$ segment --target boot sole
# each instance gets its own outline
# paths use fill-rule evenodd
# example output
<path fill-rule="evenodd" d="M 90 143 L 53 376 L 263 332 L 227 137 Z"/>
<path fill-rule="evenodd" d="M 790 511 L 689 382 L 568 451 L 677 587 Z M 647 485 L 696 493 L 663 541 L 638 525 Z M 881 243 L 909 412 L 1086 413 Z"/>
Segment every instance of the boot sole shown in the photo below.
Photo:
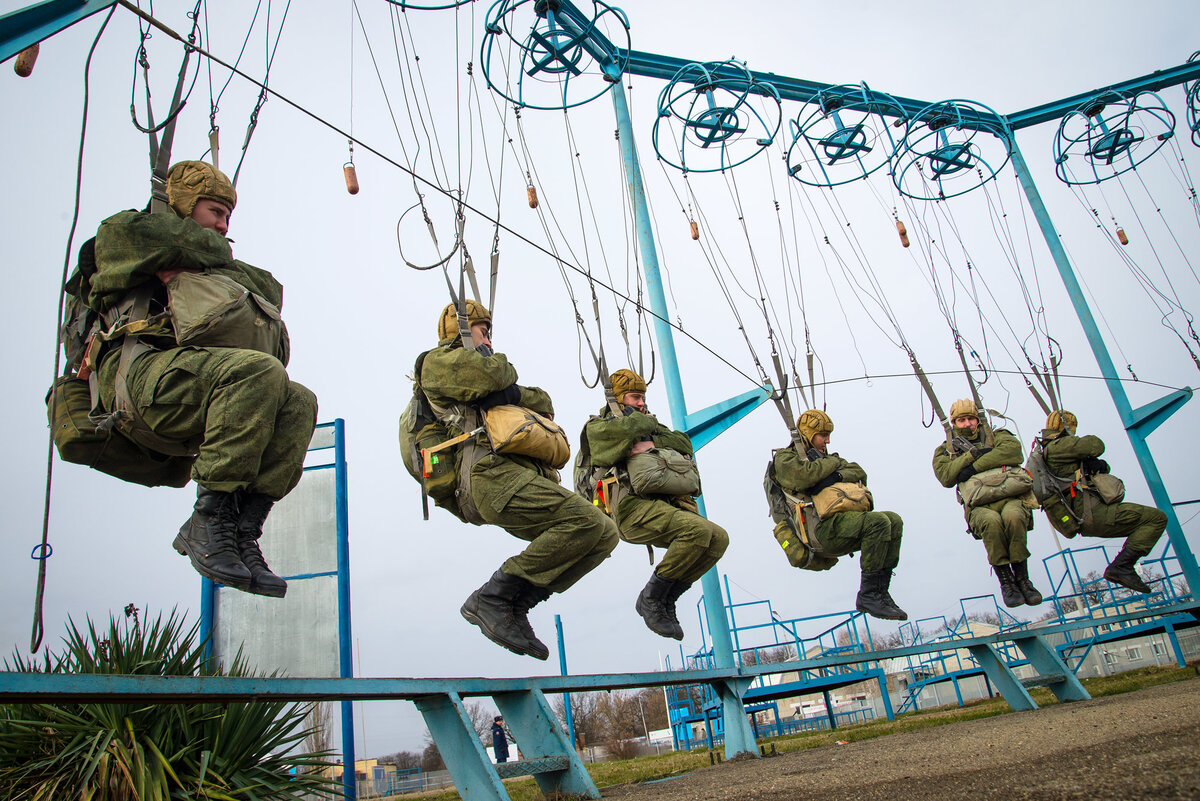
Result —
<path fill-rule="evenodd" d="M 635 604 L 635 610 L 642 618 L 647 628 L 654 633 L 665 638 L 670 638 L 682 641 L 683 637 L 682 631 L 677 635 L 674 629 L 663 629 L 655 628 L 650 622 L 648 616 L 648 612 L 643 611 L 640 595 L 638 600 Z"/>
<path fill-rule="evenodd" d="M 246 592 L 251 592 L 252 579 L 248 577 L 244 579 L 232 579 L 216 572 L 199 563 L 192 555 L 184 538 L 177 534 L 172 544 L 175 550 L 182 555 L 187 556 L 194 570 L 202 576 L 222 585 Z"/>
<path fill-rule="evenodd" d="M 1147 585 L 1136 586 L 1131 583 L 1127 583 L 1111 576 L 1106 572 L 1103 576 L 1105 579 L 1112 583 L 1138 593 L 1143 594 L 1148 594 L 1152 592 L 1152 588 Z"/>
<path fill-rule="evenodd" d="M 889 614 L 882 614 L 871 611 L 860 606 L 856 606 L 856 610 L 864 614 L 883 620 L 890 620 L 905 621 L 909 619 L 907 613 L 903 613 L 903 615 Z"/>
<path fill-rule="evenodd" d="M 481 618 L 472 610 L 468 607 L 469 599 L 460 609 L 461 616 L 470 623 L 478 627 L 483 635 L 494 643 L 511 652 L 519 655 L 528 656 L 544 661 L 548 658 L 549 654 L 548 648 L 543 656 L 540 651 L 532 652 L 501 637 L 492 630 L 485 626 Z"/>

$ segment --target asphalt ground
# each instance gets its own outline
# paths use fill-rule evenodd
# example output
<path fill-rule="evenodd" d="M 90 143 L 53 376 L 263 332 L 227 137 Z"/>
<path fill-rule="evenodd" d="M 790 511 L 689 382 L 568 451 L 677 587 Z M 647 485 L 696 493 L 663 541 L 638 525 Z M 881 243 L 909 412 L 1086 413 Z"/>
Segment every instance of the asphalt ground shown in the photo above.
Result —
<path fill-rule="evenodd" d="M 642 801 L 915 801 L 930 799 L 1025 799 L 1032 801 L 1159 799 L 1200 799 L 1200 677 L 1113 696 L 967 721 L 856 742 L 720 764 L 681 776 L 650 783 L 603 788 L 603 798 Z"/>

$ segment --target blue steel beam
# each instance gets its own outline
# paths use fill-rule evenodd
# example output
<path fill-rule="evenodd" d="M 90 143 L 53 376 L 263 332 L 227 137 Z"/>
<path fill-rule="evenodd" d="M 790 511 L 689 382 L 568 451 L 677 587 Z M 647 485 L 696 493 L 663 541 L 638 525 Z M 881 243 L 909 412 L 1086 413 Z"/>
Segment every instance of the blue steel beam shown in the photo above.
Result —
<path fill-rule="evenodd" d="M 771 397 L 770 387 L 760 387 L 729 399 L 718 403 L 697 412 L 687 414 L 684 421 L 684 430 L 690 437 L 695 450 L 699 450 Z"/>
<path fill-rule="evenodd" d="M 1010 642 L 1031 636 L 1029 631 L 1023 630 L 963 638 L 955 638 L 877 651 L 838 654 L 786 662 L 726 669 L 514 678 L 263 678 L 128 676 L 89 674 L 61 674 L 0 672 L 0 703 L 68 703 L 93 701 L 143 703 L 194 703 L 204 701 L 416 700 L 433 695 L 456 694 L 461 697 L 481 697 L 536 689 L 546 693 L 606 690 L 694 684 L 703 684 L 800 671 L 827 669 L 862 663 Z M 1070 631 L 1112 626 L 1129 621 L 1170 616 L 1200 610 L 1200 603 L 1190 602 L 1039 627 L 1036 633 L 1043 637 Z"/>
<path fill-rule="evenodd" d="M 614 81 L 610 90 L 613 101 L 627 186 L 634 211 L 637 235 L 652 311 L 672 422 L 678 429 L 686 428 L 688 417 L 665 298 L 641 172 L 635 148 L 632 125 L 624 89 L 619 75 L 613 74 Z M 714 566 L 701 579 L 708 627 L 713 640 L 714 659 L 718 668 L 732 668 L 734 664 L 731 637 L 722 599 L 717 571 Z M 739 699 L 736 715 L 727 714 L 734 706 L 726 701 L 725 732 L 726 757 L 731 758 L 744 754 L 758 755 L 754 733 L 741 708 Z M 697 501 L 699 514 L 706 516 L 704 502 L 701 496 Z M 733 423 L 727 418 L 725 428 Z M 718 429 L 714 426 L 712 431 L 713 437 Z"/>
<path fill-rule="evenodd" d="M 116 0 L 48 0 L 0 16 L 0 63 L 13 57 L 28 47 L 45 39 L 87 17 L 116 4 Z"/>
<path fill-rule="evenodd" d="M 1131 412 L 1131 422 L 1140 432 L 1142 436 L 1147 436 L 1191 398 L 1193 393 L 1191 387 L 1186 387 L 1136 409 Z"/>
<path fill-rule="evenodd" d="M 1112 398 L 1157 507 L 1168 516 L 1167 533 L 1184 576 L 1193 595 L 1200 591 L 1200 568 L 1185 536 L 1146 440 L 1146 435 L 1191 396 L 1190 389 L 1184 391 L 1186 397 L 1181 397 L 1178 392 L 1135 413 L 1067 256 L 1014 136 L 1010 141 L 1013 167 L 1039 225 Z"/>

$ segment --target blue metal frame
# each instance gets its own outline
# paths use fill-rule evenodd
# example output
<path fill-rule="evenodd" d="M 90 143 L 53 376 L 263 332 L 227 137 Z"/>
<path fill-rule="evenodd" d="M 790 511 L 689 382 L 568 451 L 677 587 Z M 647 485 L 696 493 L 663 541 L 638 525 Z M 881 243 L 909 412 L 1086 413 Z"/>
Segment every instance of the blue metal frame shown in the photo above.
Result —
<path fill-rule="evenodd" d="M 28 47 L 45 39 L 87 17 L 116 4 L 116 0 L 48 0 L 0 16 L 0 63 L 13 57 Z"/>

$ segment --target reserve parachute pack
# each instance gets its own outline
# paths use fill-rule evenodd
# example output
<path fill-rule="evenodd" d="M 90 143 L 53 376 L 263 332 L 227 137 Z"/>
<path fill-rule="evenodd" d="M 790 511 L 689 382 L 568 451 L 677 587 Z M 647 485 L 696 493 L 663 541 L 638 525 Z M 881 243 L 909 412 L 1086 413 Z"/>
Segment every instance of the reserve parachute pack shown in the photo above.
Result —
<path fill-rule="evenodd" d="M 424 519 L 428 520 L 427 498 L 433 498 L 435 505 L 446 509 L 463 520 L 456 498 L 460 452 L 453 445 L 452 440 L 461 441 L 453 436 L 448 427 L 438 420 L 419 382 L 420 372 L 428 350 L 418 356 L 414 365 L 413 396 L 399 418 L 399 441 L 402 457 L 406 470 L 422 487 L 422 500 Z"/>
<path fill-rule="evenodd" d="M 83 243 L 80 249 L 77 266 L 64 287 L 66 297 L 64 322 L 58 336 L 66 357 L 65 374 L 56 380 L 46 396 L 47 412 L 53 440 L 60 457 L 67 462 L 84 465 L 125 481 L 152 487 L 161 486 L 184 487 L 188 482 L 196 456 L 193 449 L 175 447 L 164 452 L 130 439 L 115 424 L 99 422 L 98 380 L 94 372 L 100 344 L 103 318 L 83 301 L 90 294 L 91 279 L 97 273 L 93 238 Z"/>
<path fill-rule="evenodd" d="M 775 522 L 773 535 L 793 567 L 816 571 L 828 570 L 837 563 L 837 558 L 821 552 L 819 542 L 815 536 L 819 518 L 810 499 L 804 496 L 796 496 L 784 490 L 774 475 L 774 451 L 772 459 L 768 461 L 764 481 L 764 488 L 772 518 Z"/>
<path fill-rule="evenodd" d="M 1074 476 L 1063 478 L 1056 475 L 1050 470 L 1045 458 L 1045 442 L 1039 438 L 1035 438 L 1029 455 L 1024 466 L 1032 478 L 1032 492 L 1039 503 L 1043 505 L 1053 499 L 1062 499 L 1064 495 L 1075 483 Z"/>

